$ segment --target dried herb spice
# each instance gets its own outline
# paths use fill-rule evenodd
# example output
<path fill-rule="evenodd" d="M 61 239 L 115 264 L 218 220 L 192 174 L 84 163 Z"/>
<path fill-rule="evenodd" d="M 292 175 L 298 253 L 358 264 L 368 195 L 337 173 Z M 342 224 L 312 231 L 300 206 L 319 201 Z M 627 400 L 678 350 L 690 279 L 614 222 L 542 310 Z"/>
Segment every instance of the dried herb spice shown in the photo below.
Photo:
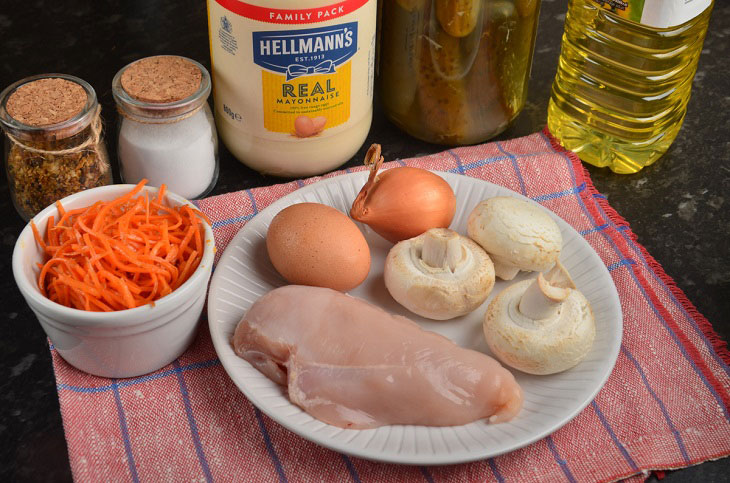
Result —
<path fill-rule="evenodd" d="M 82 80 L 71 76 L 52 74 L 24 79 L 8 87 L 0 96 L 0 122 L 7 137 L 6 164 L 9 188 L 16 208 L 23 218 L 29 219 L 46 207 L 69 195 L 87 189 L 112 183 L 111 171 L 107 152 L 102 136 L 102 126 L 99 107 L 93 88 Z"/>
<path fill-rule="evenodd" d="M 26 218 L 30 218 L 49 205 L 71 194 L 94 187 L 110 184 L 112 180 L 110 166 L 106 150 L 103 145 L 95 144 L 74 152 L 62 154 L 51 154 L 55 151 L 66 151 L 81 143 L 77 138 L 87 138 L 91 135 L 88 128 L 78 135 L 58 141 L 50 140 L 43 142 L 26 142 L 22 145 L 11 142 L 7 160 L 7 170 L 9 185 L 17 210 Z M 36 149 L 44 151 L 43 153 L 33 151 Z"/>

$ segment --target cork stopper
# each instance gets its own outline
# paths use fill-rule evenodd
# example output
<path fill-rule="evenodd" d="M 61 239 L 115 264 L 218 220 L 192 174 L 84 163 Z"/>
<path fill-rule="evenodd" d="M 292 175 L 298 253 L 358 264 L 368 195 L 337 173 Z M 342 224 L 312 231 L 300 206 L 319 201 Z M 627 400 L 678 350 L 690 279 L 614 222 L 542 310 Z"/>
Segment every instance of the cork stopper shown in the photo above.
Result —
<path fill-rule="evenodd" d="M 201 84 L 202 74 L 199 68 L 189 61 L 183 58 L 175 56 L 156 56 L 142 59 L 132 64 L 124 70 L 121 76 L 121 85 L 128 95 L 142 102 L 155 103 L 168 103 L 178 101 L 189 97 L 199 89 Z"/>
<path fill-rule="evenodd" d="M 39 127 L 51 125 L 67 121 L 80 113 L 84 108 L 88 99 L 85 89 L 77 83 L 61 78 L 43 78 L 26 83 L 17 88 L 8 98 L 6 105 L 6 111 L 13 119 L 28 126 Z"/>

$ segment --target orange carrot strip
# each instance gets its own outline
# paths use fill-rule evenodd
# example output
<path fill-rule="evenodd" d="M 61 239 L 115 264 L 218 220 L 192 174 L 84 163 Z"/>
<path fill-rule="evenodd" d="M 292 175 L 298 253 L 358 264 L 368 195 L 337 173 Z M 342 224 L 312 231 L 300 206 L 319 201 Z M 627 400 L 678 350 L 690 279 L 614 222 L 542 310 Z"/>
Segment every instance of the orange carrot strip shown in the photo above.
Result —
<path fill-rule="evenodd" d="M 187 231 L 185 237 L 180 244 L 179 250 L 183 252 L 194 235 L 195 227 L 191 226 L 190 226 Z"/>
<path fill-rule="evenodd" d="M 85 208 L 67 210 L 57 202 L 59 220 L 49 217 L 43 238 L 35 225 L 31 224 L 36 244 L 45 252 L 46 261 L 39 265 L 38 287 L 44 295 L 55 302 L 81 310 L 98 311 L 120 310 L 153 303 L 158 299 L 170 293 L 185 282 L 199 265 L 204 247 L 201 225 L 203 221 L 210 223 L 206 216 L 190 206 L 171 207 L 166 198 L 166 186 L 162 186 L 154 199 L 146 192 L 137 196 L 146 181 L 143 180 L 129 192 L 113 200 L 96 202 Z"/>
<path fill-rule="evenodd" d="M 134 308 L 135 306 L 134 300 L 131 293 L 126 285 L 122 281 L 120 278 L 110 272 L 106 271 L 99 272 L 99 276 L 106 279 L 114 289 L 118 292 L 127 308 Z"/>
<path fill-rule="evenodd" d="M 47 246 L 40 234 L 33 220 L 31 220 L 30 224 L 35 239 L 38 244 L 43 252 L 46 252 L 47 248 Z"/>
<path fill-rule="evenodd" d="M 92 304 L 101 309 L 102 311 L 109 312 L 113 311 L 113 309 L 99 300 L 98 300 L 94 298 L 90 298 L 89 300 L 90 304 Z"/>
<path fill-rule="evenodd" d="M 170 250 L 170 247 L 169 232 L 167 220 L 166 219 L 162 221 L 161 233 L 162 231 L 162 241 L 165 245 L 168 251 Z"/>
<path fill-rule="evenodd" d="M 52 270 L 54 265 L 61 263 L 63 264 L 68 263 L 67 260 L 59 258 L 53 258 L 46 262 L 41 271 L 39 277 L 39 288 L 45 296 L 45 279 L 48 272 Z"/>
<path fill-rule="evenodd" d="M 80 209 L 76 209 L 64 212 L 62 216 L 59 220 L 58 225 L 63 225 L 72 217 L 79 214 L 83 213 L 85 210 L 84 208 L 78 208 Z"/>
<path fill-rule="evenodd" d="M 159 189 L 157 199 L 158 203 L 162 203 L 162 200 L 166 191 L 166 185 L 164 184 L 162 184 Z"/>
<path fill-rule="evenodd" d="M 46 228 L 46 239 L 48 239 L 50 244 L 55 244 L 53 243 L 54 239 L 53 234 L 55 233 L 54 228 L 55 225 L 54 220 L 54 216 L 52 215 L 50 216 L 49 216 Z"/>
<path fill-rule="evenodd" d="M 175 286 L 173 286 L 173 289 L 177 288 L 180 285 L 187 280 L 188 273 L 193 265 L 197 266 L 198 261 L 197 252 L 194 251 L 192 256 L 188 259 L 176 282 Z"/>
<path fill-rule="evenodd" d="M 201 211 L 197 209 L 192 209 L 192 210 L 195 214 L 203 219 L 207 224 L 212 226 L 212 223 L 208 216 L 206 215 Z"/>
<path fill-rule="evenodd" d="M 127 202 L 136 194 L 141 190 L 148 180 L 143 179 L 128 193 L 108 203 L 100 209 L 92 227 L 95 230 L 99 230 L 107 214 L 114 208 Z"/>
<path fill-rule="evenodd" d="M 203 246 L 201 234 L 200 229 L 196 229 L 198 228 L 196 227 L 194 236 L 195 238 L 195 244 L 197 253 L 202 253 L 203 251 Z"/>
<path fill-rule="evenodd" d="M 101 292 L 92 286 L 79 281 L 69 276 L 62 275 L 58 277 L 59 281 L 70 287 L 75 289 L 83 293 L 95 296 L 96 297 L 100 296 Z"/>
<path fill-rule="evenodd" d="M 140 295 L 143 291 L 142 287 L 128 279 L 121 279 L 121 280 L 133 296 Z"/>

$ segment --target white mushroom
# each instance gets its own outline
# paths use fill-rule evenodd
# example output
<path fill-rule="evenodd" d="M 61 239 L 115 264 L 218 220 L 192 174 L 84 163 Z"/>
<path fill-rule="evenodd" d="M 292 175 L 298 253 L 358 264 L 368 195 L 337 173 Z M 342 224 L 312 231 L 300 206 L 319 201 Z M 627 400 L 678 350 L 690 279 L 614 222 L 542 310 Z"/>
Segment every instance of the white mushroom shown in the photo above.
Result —
<path fill-rule="evenodd" d="M 564 267 L 559 262 L 545 277 L 541 272 L 536 279 L 528 280 L 511 285 L 498 294 L 488 307 L 483 327 L 486 340 L 491 352 L 504 364 L 531 374 L 552 374 L 566 370 L 578 364 L 591 349 L 595 335 L 595 321 L 589 302 L 576 288 Z"/>
<path fill-rule="evenodd" d="M 562 245 L 562 236 L 556 223 L 545 211 L 536 205 L 513 197 L 494 197 L 479 203 L 472 211 L 468 219 L 467 231 L 469 236 L 486 250 L 494 263 L 496 276 L 505 280 L 512 280 L 520 270 L 533 271 L 548 271 L 558 259 Z"/>
<path fill-rule="evenodd" d="M 493 264 L 485 251 L 470 239 L 448 229 L 442 228 L 434 228 L 416 237 L 399 242 L 390 251 L 386 260 L 384 272 L 385 285 L 394 299 L 409 310 L 424 317 L 437 320 L 446 320 L 466 314 L 474 310 L 486 300 L 494 285 L 495 279 Z"/>

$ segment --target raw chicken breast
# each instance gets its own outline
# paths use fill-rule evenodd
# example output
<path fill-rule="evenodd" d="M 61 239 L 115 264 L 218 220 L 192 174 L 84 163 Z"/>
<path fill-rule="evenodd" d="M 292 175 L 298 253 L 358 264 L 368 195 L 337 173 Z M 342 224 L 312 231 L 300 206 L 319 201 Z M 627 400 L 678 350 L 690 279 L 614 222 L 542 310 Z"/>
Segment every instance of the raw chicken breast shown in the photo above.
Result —
<path fill-rule="evenodd" d="M 367 302 L 327 288 L 290 285 L 273 290 L 256 301 L 236 328 L 233 340 L 234 351 L 275 382 L 288 387 L 289 398 L 315 418 L 338 427 L 363 429 L 392 424 L 440 426 L 461 425 L 483 418 L 493 422 L 507 421 L 518 413 L 522 404 L 522 392 L 511 373 L 487 355 L 460 347 L 441 335 L 421 329 L 417 324 L 404 317 L 392 315 Z"/>

